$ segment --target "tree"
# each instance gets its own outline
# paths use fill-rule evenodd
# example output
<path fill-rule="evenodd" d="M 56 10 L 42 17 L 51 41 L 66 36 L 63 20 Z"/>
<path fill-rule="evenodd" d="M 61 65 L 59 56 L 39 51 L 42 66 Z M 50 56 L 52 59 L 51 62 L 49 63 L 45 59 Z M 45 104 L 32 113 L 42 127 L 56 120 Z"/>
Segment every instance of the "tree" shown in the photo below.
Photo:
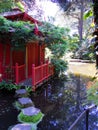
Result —
<path fill-rule="evenodd" d="M 68 2 L 69 1 L 65 2 L 65 4 L 64 1 L 64 0 L 61 1 L 59 0 L 59 4 L 61 8 L 63 8 L 64 13 L 63 13 L 66 19 L 67 16 L 69 18 L 67 19 L 72 19 L 70 25 L 71 30 L 75 29 L 79 31 L 77 32 L 76 33 L 78 37 L 77 37 L 78 39 L 77 40 L 78 46 L 76 46 L 75 55 L 77 54 L 79 55 L 77 55 L 79 59 L 80 58 L 83 58 L 83 56 L 86 50 L 88 49 L 89 52 L 89 49 L 88 48 L 90 43 L 89 42 L 89 38 L 91 38 L 91 35 L 93 31 L 92 22 L 93 17 L 92 16 L 93 16 L 91 4 L 92 4 L 92 1 L 90 0 L 72 0 Z M 73 38 L 77 36 L 75 35 L 73 35 Z M 92 17 L 88 17 L 88 18 L 87 20 L 87 16 L 90 16 Z M 86 57 L 87 58 L 88 58 L 87 54 Z M 63 2 L 64 4 L 64 5 L 63 7 Z"/>
<path fill-rule="evenodd" d="M 24 2 L 20 0 L 0 0 L 0 14 L 2 12 L 6 12 L 11 10 L 12 9 L 17 7 L 22 11 L 24 11 L 24 7 L 26 6 Z"/>
<path fill-rule="evenodd" d="M 0 12 L 4 12 L 10 10 L 12 7 L 14 3 L 14 1 L 12 0 L 0 0 Z"/>

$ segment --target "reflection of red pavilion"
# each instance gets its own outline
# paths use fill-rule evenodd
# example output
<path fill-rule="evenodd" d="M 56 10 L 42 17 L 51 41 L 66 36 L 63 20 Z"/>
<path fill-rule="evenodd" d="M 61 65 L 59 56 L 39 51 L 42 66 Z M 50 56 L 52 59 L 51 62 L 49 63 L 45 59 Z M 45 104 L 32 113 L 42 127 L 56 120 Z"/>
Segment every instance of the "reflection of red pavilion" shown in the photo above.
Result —
<path fill-rule="evenodd" d="M 53 75 L 53 67 L 47 62 L 45 62 L 45 45 L 44 43 L 40 45 L 39 42 L 40 41 L 32 41 L 26 44 L 26 48 L 25 46 L 24 49 L 15 50 L 17 49 L 12 49 L 10 42 L 6 38 L 5 43 L 5 44 L 0 41 L 0 81 L 4 80 L 8 81 L 11 80 L 15 83 L 18 84 L 23 81 L 29 78 L 32 78 L 32 86 L 36 86 L 37 84 L 41 83 L 46 79 L 52 75 Z M 41 23 L 34 19 L 26 13 L 25 12 L 21 12 L 18 10 L 16 11 L 14 11 L 9 14 L 7 13 L 3 15 L 6 18 L 13 21 L 20 20 L 25 21 L 29 21 L 32 23 L 39 24 Z M 38 33 L 37 26 L 35 29 L 35 33 Z"/>

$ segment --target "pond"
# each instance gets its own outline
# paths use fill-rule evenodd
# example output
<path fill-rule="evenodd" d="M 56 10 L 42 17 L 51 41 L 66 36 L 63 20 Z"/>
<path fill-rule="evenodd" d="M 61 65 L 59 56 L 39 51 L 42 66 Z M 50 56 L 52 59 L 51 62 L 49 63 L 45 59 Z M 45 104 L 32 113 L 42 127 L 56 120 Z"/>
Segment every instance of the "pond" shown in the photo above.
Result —
<path fill-rule="evenodd" d="M 88 103 L 86 93 L 86 86 L 90 79 L 80 76 L 69 75 L 66 79 L 67 79 L 67 81 L 60 79 L 55 78 L 44 85 L 38 89 L 35 93 L 31 94 L 30 98 L 31 98 L 37 108 L 40 108 L 41 110 L 44 114 L 43 120 L 38 124 L 37 129 L 38 130 L 68 130 L 68 129 L 81 113 L 82 112 L 84 111 L 84 108 L 88 107 Z M 5 93 L 0 93 L 0 130 L 7 130 L 9 126 L 14 125 L 18 123 L 17 119 L 18 111 L 14 108 L 13 104 L 15 100 L 15 98 L 10 93 L 9 95 Z M 89 121 L 89 130 L 97 130 L 98 128 L 98 109 L 94 109 L 94 110 L 90 112 Z M 77 130 L 85 130 L 85 115 L 82 120 L 77 124 L 78 129 L 74 129 Z"/>

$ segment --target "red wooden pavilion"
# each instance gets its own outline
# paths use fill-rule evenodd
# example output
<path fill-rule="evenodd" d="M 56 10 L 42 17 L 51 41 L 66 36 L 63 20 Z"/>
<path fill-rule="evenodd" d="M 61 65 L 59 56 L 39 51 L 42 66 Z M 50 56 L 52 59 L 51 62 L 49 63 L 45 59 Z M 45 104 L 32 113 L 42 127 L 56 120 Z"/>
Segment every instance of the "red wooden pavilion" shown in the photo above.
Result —
<path fill-rule="evenodd" d="M 45 43 L 39 45 L 39 41 L 32 41 L 26 44 L 26 45 L 25 49 L 16 50 L 12 50 L 10 42 L 6 38 L 5 43 L 7 44 L 2 44 L 0 41 L 0 81 L 5 80 L 8 82 L 10 81 L 15 83 L 18 84 L 21 82 L 25 81 L 26 79 L 31 78 L 32 80 L 32 84 L 34 90 L 35 88 L 35 86 L 42 82 L 52 75 L 53 75 L 53 69 L 52 65 L 48 62 L 45 61 Z M 3 16 L 10 20 L 14 21 L 18 20 L 25 21 L 29 21 L 32 23 L 42 24 L 40 22 L 30 16 L 25 12 L 22 12 L 18 10 L 16 12 L 16 10 L 9 13 L 3 14 Z"/>

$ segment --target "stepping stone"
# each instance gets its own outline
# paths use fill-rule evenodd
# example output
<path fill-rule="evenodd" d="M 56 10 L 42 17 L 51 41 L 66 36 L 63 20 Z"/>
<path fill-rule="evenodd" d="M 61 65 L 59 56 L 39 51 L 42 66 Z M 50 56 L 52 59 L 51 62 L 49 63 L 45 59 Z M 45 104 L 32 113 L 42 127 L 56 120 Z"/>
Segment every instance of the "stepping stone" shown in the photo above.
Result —
<path fill-rule="evenodd" d="M 33 107 L 30 107 L 22 109 L 23 114 L 29 116 L 37 115 L 40 111 L 40 109 Z"/>
<path fill-rule="evenodd" d="M 14 126 L 11 130 L 32 130 L 32 128 L 30 124 L 29 124 L 23 123 L 25 124 L 18 124 Z"/>
<path fill-rule="evenodd" d="M 17 97 L 27 96 L 28 94 L 28 92 L 24 89 L 20 89 L 15 91 Z"/>
<path fill-rule="evenodd" d="M 34 105 L 31 99 L 27 97 L 21 97 L 23 98 L 19 98 L 18 101 L 21 106 L 24 107 L 34 106 Z"/>

